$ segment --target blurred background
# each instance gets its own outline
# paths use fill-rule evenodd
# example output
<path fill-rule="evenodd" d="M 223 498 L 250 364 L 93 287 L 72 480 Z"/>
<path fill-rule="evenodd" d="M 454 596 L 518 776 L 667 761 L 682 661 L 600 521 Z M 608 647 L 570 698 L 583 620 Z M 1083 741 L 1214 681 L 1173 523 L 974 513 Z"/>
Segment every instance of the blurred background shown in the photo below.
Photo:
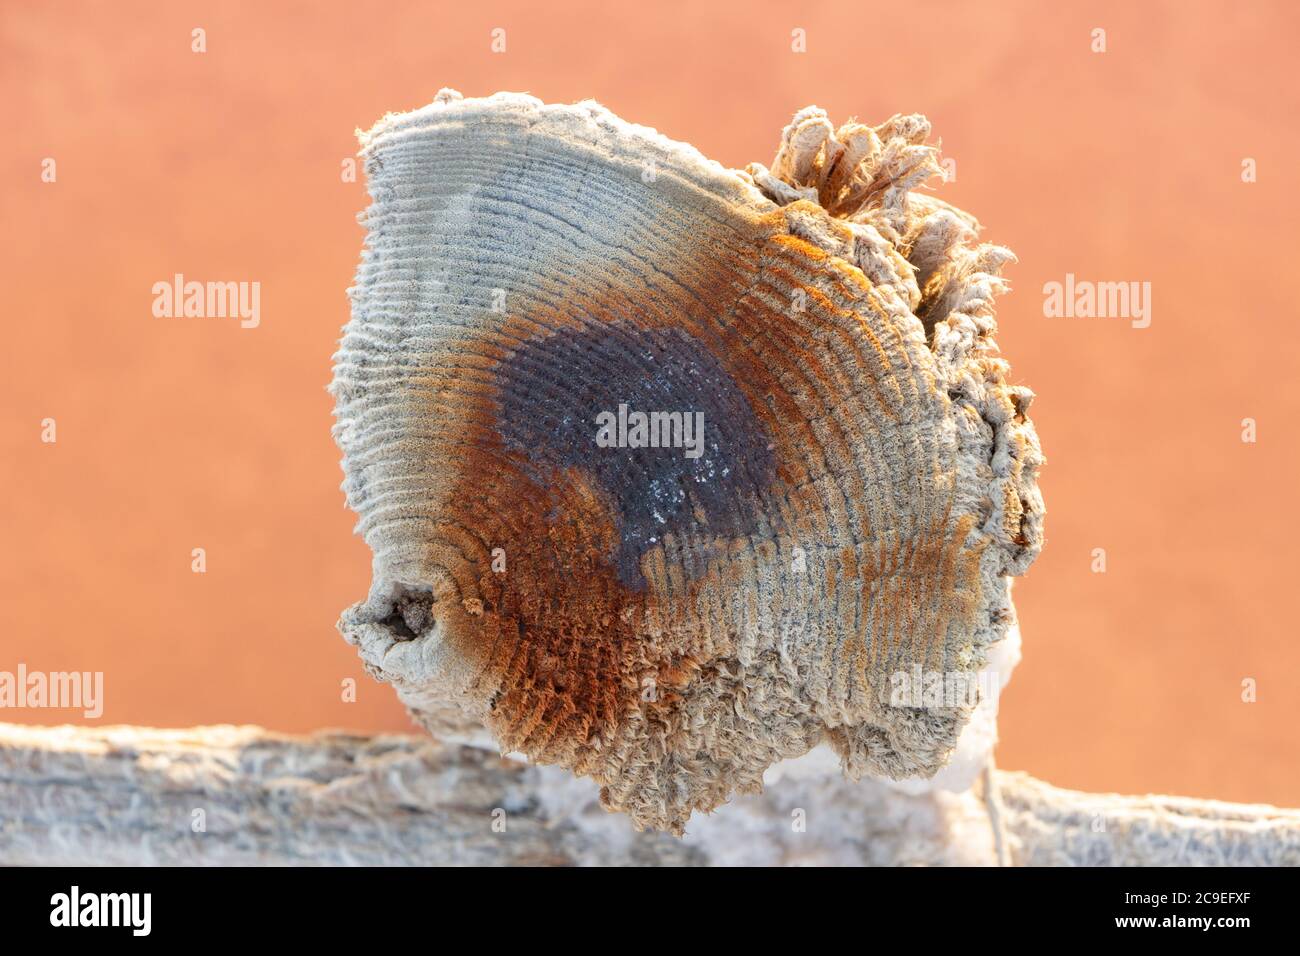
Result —
<path fill-rule="evenodd" d="M 0 669 L 104 671 L 104 724 L 256 723 L 284 731 L 409 729 L 392 689 L 369 680 L 333 623 L 369 587 L 369 554 L 344 506 L 327 383 L 363 235 L 364 182 L 346 177 L 356 127 L 429 102 L 442 85 L 475 97 L 512 89 L 563 102 L 591 97 L 732 167 L 769 160 L 790 114 L 809 103 L 874 124 L 897 112 L 925 112 L 957 175 L 939 194 L 982 219 L 985 237 L 1013 248 L 1012 293 L 999 301 L 1000 343 L 1017 380 L 1039 393 L 1032 411 L 1046 454 L 1047 548 L 1016 590 L 1026 657 L 1004 696 L 998 763 L 1062 786 L 1300 805 L 1300 652 L 1295 613 L 1298 348 L 1296 280 L 1300 92 L 1292 57 L 1300 16 L 1287 2 L 897 4 L 566 4 L 567 14 L 533 3 L 237 4 L 0 2 L 0 101 L 5 309 L 0 444 Z M 237 320 L 155 318 L 152 287 L 174 276 L 261 283 L 260 325 L 243 329 Z M 1121 319 L 1044 317 L 1044 284 L 1078 279 L 1152 283 L 1149 328 Z M 86 722 L 77 710 L 1 710 L 0 720 L 37 723 Z M 204 548 L 206 571 L 192 571 L 194 548 Z M 1257 441 L 1243 441 L 1243 419 L 1254 419 Z"/>

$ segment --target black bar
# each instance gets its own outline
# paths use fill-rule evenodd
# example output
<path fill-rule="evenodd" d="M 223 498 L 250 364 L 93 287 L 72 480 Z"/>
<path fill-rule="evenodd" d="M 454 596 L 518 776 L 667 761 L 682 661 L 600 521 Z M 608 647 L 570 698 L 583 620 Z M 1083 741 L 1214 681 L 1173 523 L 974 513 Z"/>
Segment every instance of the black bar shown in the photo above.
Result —
<path fill-rule="evenodd" d="M 627 943 L 660 929 L 680 938 L 694 924 L 712 934 L 753 931 L 771 919 L 783 932 L 808 933 L 809 944 L 828 933 L 852 935 L 870 924 L 896 927 L 903 943 L 966 937 L 990 946 L 995 938 L 1058 944 L 1099 937 L 1184 941 L 1195 936 L 1228 944 L 1251 932 L 1294 933 L 1298 879 L 1294 869 L 931 869 L 699 873 L 624 869 L 617 873 L 390 869 L 144 869 L 37 868 L 0 870 L 0 923 L 8 939 L 77 933 L 83 941 L 152 939 L 203 944 L 275 941 L 334 947 L 349 939 L 373 944 L 426 933 L 431 949 L 454 944 L 453 938 L 501 941 L 503 930 L 515 937 L 536 926 L 539 944 L 563 946 L 566 934 L 576 943 L 600 937 L 598 927 Z M 95 914 L 118 915 L 117 926 L 69 926 L 75 885 L 79 924 Z M 148 934 L 144 935 L 144 896 L 129 898 L 117 894 L 148 894 Z"/>

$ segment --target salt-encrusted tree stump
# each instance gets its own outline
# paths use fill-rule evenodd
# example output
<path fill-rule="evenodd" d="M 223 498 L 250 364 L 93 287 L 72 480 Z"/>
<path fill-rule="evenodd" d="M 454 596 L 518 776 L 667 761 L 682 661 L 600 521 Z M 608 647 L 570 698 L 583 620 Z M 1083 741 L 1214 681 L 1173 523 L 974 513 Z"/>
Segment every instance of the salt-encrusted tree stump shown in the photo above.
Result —
<path fill-rule="evenodd" d="M 34 727 L 0 724 L 0 865 L 313 864 L 331 865 L 472 864 L 498 865 L 991 864 L 1002 862 L 1025 865 L 1300 865 L 1300 811 L 1167 797 L 1125 797 L 1058 790 L 1020 773 L 994 772 L 968 792 L 907 795 L 880 781 L 847 782 L 832 763 L 797 762 L 770 783 L 764 794 L 738 797 L 713 814 L 693 817 L 684 838 L 634 830 L 629 820 L 599 807 L 595 785 L 556 768 L 530 766 L 479 748 L 405 736 L 368 737 L 338 734 L 286 738 L 248 726 L 187 729 Z"/>
<path fill-rule="evenodd" d="M 1026 414 L 1032 393 L 1009 384 L 993 338 L 992 303 L 1007 250 L 977 243 L 975 219 L 913 189 L 941 172 L 924 117 L 899 115 L 874 128 L 853 122 L 836 129 L 819 109 L 802 110 L 783 133 L 774 164 L 737 172 L 591 103 L 557 107 L 514 93 L 471 101 L 444 90 L 428 108 L 386 118 L 362 138 L 372 204 L 363 220 L 368 234 L 332 384 L 349 501 L 375 557 L 372 590 L 339 623 L 375 677 L 391 682 L 414 717 L 432 730 L 485 725 L 501 748 L 596 780 L 604 803 L 645 826 L 681 832 L 690 815 L 756 789 L 769 766 L 829 742 L 850 778 L 930 776 L 945 764 L 971 711 L 971 699 L 916 702 L 892 697 L 895 674 L 975 675 L 1014 620 L 1008 580 L 1028 567 L 1041 545 L 1038 444 Z"/>

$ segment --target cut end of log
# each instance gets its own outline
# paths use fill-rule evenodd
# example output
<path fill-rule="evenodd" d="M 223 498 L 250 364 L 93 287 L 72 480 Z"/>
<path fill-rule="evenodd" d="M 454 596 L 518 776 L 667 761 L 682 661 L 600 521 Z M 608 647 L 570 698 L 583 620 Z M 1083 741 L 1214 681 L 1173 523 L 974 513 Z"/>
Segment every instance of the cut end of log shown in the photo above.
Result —
<path fill-rule="evenodd" d="M 691 814 L 760 787 L 764 769 L 829 740 L 850 775 L 931 776 L 945 763 L 971 710 L 970 702 L 898 700 L 899 674 L 975 674 L 1014 619 L 1007 578 L 1025 571 L 1042 544 L 1038 441 L 1026 414 L 1032 393 L 1007 383 L 1007 365 L 997 354 L 992 304 L 1009 251 L 976 243 L 975 219 L 915 189 L 940 171 L 922 116 L 834 128 L 818 108 L 801 110 L 784 132 L 773 164 L 733 172 L 649 129 L 626 123 L 593 102 L 557 107 L 517 93 L 470 100 L 446 90 L 426 109 L 387 117 L 361 138 L 372 203 L 363 220 L 368 233 L 332 383 L 348 501 L 375 556 L 371 595 L 344 614 L 339 627 L 376 677 L 391 682 L 418 721 L 440 731 L 449 720 L 486 726 L 501 748 L 596 779 L 607 807 L 627 812 L 637 825 L 680 832 Z"/>

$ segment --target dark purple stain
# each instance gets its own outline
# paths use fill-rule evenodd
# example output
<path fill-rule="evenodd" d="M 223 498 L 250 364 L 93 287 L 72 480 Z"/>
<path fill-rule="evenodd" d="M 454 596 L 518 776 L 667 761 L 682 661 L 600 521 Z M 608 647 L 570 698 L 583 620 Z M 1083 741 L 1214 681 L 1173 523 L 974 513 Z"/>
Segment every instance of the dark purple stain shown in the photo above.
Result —
<path fill-rule="evenodd" d="M 612 503 L 621 540 L 616 554 L 610 556 L 620 581 L 631 589 L 644 589 L 640 557 L 669 533 L 691 543 L 686 552 L 706 560 L 714 538 L 771 534 L 765 498 L 776 476 L 771 438 L 734 381 L 711 352 L 680 329 L 649 330 L 623 321 L 578 332 L 567 331 L 529 341 L 504 363 L 498 385 L 499 416 L 495 424 L 506 448 L 524 454 L 536 483 L 547 485 L 561 469 L 582 468 Z M 598 447 L 599 413 L 618 413 L 620 403 L 631 411 L 703 413 L 703 442 L 699 458 L 687 457 L 684 447 Z M 704 571 L 701 559 L 696 567 L 683 568 L 690 578 Z M 565 556 L 555 555 L 563 571 Z"/>

